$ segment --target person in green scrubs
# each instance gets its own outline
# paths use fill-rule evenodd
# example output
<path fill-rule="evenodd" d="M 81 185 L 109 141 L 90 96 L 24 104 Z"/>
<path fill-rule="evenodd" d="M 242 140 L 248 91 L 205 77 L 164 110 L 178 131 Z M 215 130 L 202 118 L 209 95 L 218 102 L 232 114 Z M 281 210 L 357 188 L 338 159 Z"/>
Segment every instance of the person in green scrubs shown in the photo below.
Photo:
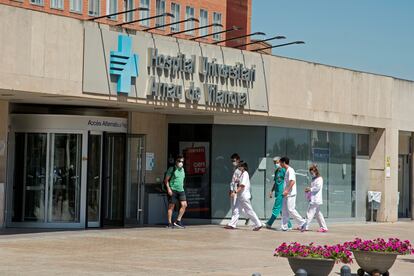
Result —
<path fill-rule="evenodd" d="M 280 157 L 275 157 L 274 156 L 273 161 L 275 168 L 274 180 L 274 184 L 270 193 L 269 192 L 269 197 L 272 198 L 273 196 L 273 191 L 275 199 L 272 211 L 272 215 L 266 223 L 266 227 L 267 229 L 271 229 L 273 224 L 276 219 L 281 213 L 282 209 L 283 197 L 284 185 L 284 181 L 286 170 L 280 166 Z M 292 227 L 291 223 L 289 220 L 288 227 L 290 228 Z"/>

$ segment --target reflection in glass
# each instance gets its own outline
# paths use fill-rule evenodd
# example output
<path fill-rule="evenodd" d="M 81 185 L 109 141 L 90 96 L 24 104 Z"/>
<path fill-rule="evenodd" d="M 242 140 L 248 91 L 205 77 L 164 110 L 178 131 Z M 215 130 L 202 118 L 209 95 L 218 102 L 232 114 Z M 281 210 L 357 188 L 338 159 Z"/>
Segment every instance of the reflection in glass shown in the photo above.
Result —
<path fill-rule="evenodd" d="M 303 189 L 310 184 L 310 176 L 308 172 L 309 166 L 313 163 L 317 163 L 321 174 L 324 179 L 324 184 L 323 197 L 324 203 L 321 207 L 322 212 L 326 217 L 335 218 L 348 218 L 355 217 L 355 200 L 353 196 L 355 192 L 355 159 L 356 147 L 355 149 L 356 138 L 356 134 L 337 132 L 328 132 L 324 131 L 274 127 L 269 127 L 267 133 L 267 145 L 266 154 L 267 158 L 266 181 L 266 190 L 270 192 L 272 176 L 274 172 L 273 163 L 270 157 L 287 155 L 290 159 L 290 165 L 295 169 L 297 178 L 297 209 L 302 215 L 306 214 L 308 204 L 304 196 Z M 272 200 L 270 204 L 266 202 L 266 216 L 270 216 Z"/>
<path fill-rule="evenodd" d="M 102 140 L 101 135 L 90 135 L 89 138 L 88 161 L 88 196 L 87 194 L 88 202 L 87 206 L 88 210 L 88 222 L 99 222 L 100 218 L 100 208 L 101 168 L 101 148 Z"/>
<path fill-rule="evenodd" d="M 49 221 L 61 222 L 79 222 L 80 218 L 80 198 L 81 176 L 81 163 L 82 141 L 82 134 L 51 134 L 54 138 L 51 167 L 52 173 L 52 185 L 50 188 L 50 202 L 51 209 L 49 210 L 51 217 L 49 217 Z"/>
<path fill-rule="evenodd" d="M 46 172 L 47 146 L 47 135 L 43 133 L 15 133 L 15 170 L 13 190 L 13 212 L 12 221 L 20 221 L 43 222 L 45 218 L 45 210 Z"/>

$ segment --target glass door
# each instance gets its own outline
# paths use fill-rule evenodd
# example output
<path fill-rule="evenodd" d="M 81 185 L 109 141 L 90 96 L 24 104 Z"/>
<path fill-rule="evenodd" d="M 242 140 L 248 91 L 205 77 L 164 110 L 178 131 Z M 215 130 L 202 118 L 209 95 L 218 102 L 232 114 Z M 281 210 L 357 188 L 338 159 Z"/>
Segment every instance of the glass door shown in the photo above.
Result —
<path fill-rule="evenodd" d="M 104 133 L 104 151 L 103 174 L 103 185 L 102 189 L 103 195 L 102 199 L 103 209 L 103 225 L 115 225 L 119 226 L 124 224 L 124 199 L 126 167 L 125 165 L 126 161 L 125 155 L 126 151 L 126 135 L 118 133 Z"/>
<path fill-rule="evenodd" d="M 49 209 L 48 222 L 80 222 L 81 185 L 82 135 L 80 134 L 74 134 L 60 133 L 58 134 L 51 134 L 51 142 L 52 148 L 50 162 L 50 167 L 51 179 L 49 187 Z"/>
<path fill-rule="evenodd" d="M 96 134 L 90 133 L 88 137 L 88 160 L 87 199 L 87 215 L 88 227 L 100 227 L 101 194 L 102 154 L 102 134 Z"/>
<path fill-rule="evenodd" d="M 15 133 L 15 166 L 13 188 L 13 203 L 12 222 L 45 222 L 45 208 L 47 177 L 47 133 Z"/>
<path fill-rule="evenodd" d="M 127 167 L 128 169 L 127 176 L 126 191 L 125 222 L 126 225 L 134 225 L 143 224 L 142 204 L 144 199 L 143 197 L 144 193 L 145 159 L 144 155 L 145 153 L 145 135 L 128 135 L 128 146 L 127 150 L 128 158 L 128 163 Z"/>
<path fill-rule="evenodd" d="M 15 132 L 14 137 L 14 167 L 13 188 L 11 224 L 17 226 L 49 228 L 54 227 L 76 228 L 84 226 L 84 210 L 85 206 L 82 202 L 82 195 L 86 193 L 82 191 L 82 176 L 85 169 L 82 156 L 83 152 L 84 135 L 80 133 L 47 133 Z"/>

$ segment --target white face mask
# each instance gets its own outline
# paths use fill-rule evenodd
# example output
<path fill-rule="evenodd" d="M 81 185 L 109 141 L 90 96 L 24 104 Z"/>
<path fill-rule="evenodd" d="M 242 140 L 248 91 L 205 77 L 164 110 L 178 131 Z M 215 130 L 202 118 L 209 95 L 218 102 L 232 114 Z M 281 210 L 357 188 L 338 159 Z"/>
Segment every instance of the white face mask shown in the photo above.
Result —
<path fill-rule="evenodd" d="M 279 163 L 275 163 L 274 166 L 276 169 L 280 168 L 281 167 Z"/>
<path fill-rule="evenodd" d="M 177 165 L 178 168 L 182 168 L 183 166 L 183 162 L 178 162 Z"/>
<path fill-rule="evenodd" d="M 238 162 L 235 161 L 233 162 L 232 163 L 235 168 L 238 164 Z"/>
<path fill-rule="evenodd" d="M 316 177 L 316 174 L 313 172 L 311 172 L 311 176 L 314 177 Z"/>

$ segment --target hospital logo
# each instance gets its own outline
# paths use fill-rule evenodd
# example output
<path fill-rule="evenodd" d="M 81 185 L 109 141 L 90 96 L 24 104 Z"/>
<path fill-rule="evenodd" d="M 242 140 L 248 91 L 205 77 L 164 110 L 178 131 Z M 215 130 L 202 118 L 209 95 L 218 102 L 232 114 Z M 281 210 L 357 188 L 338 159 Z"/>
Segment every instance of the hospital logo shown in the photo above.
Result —
<path fill-rule="evenodd" d="M 131 84 L 132 78 L 138 77 L 138 62 L 139 60 L 138 55 L 134 54 L 131 49 L 132 45 L 132 41 L 130 37 L 123 35 L 118 35 L 118 51 L 110 51 L 110 74 L 118 77 L 117 82 L 117 94 L 124 93 L 129 94 L 131 89 Z"/>

